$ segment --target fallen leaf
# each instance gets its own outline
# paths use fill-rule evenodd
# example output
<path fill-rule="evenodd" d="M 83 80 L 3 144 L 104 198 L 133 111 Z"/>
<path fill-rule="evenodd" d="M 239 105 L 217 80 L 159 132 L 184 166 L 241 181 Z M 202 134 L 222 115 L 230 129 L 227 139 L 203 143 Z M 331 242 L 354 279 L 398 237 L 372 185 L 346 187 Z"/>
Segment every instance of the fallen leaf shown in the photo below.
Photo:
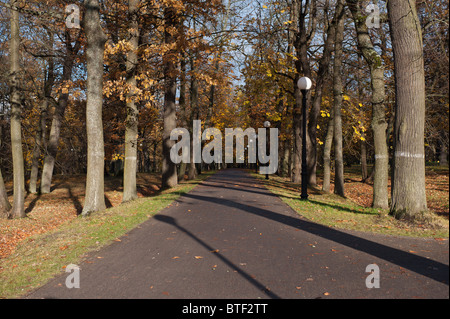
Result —
<path fill-rule="evenodd" d="M 175 257 L 172 257 L 172 259 L 179 259 L 181 257 L 177 256 L 173 256 Z"/>
<path fill-rule="evenodd" d="M 324 293 L 325 296 L 329 296 L 331 294 L 327 292 Z"/>
<path fill-rule="evenodd" d="M 195 256 L 196 259 L 202 259 L 204 257 L 200 256 Z"/>
<path fill-rule="evenodd" d="M 219 249 L 217 249 L 209 252 L 213 253 L 218 253 L 219 251 Z"/>

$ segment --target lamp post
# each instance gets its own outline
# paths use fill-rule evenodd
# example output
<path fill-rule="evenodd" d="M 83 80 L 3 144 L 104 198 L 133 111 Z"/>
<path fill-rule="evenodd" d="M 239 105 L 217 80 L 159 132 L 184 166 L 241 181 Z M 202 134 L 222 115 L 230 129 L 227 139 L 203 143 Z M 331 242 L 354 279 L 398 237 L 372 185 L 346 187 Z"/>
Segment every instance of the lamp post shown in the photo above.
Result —
<path fill-rule="evenodd" d="M 307 103 L 307 92 L 311 89 L 312 85 L 312 81 L 307 77 L 303 77 L 299 79 L 297 84 L 302 93 L 303 97 L 302 118 L 303 116 L 302 123 L 302 157 L 301 188 L 301 200 L 307 200 L 308 198 L 307 188 L 308 184 L 307 158 L 306 135 L 307 129 L 306 131 L 307 121 L 306 117 Z"/>
<path fill-rule="evenodd" d="M 271 123 L 269 121 L 265 121 L 264 124 L 265 129 L 266 127 L 266 149 L 267 151 L 267 146 L 269 138 L 269 136 L 268 131 L 271 125 Z M 269 178 L 269 174 L 266 173 L 265 179 L 268 180 Z"/>

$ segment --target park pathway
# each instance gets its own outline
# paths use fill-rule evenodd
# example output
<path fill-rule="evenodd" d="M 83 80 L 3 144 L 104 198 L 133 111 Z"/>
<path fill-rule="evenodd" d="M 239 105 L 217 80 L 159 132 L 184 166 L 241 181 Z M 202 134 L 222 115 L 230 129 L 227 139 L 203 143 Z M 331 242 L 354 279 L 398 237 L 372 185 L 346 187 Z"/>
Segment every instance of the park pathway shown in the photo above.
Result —
<path fill-rule="evenodd" d="M 300 217 L 277 197 L 267 190 L 262 184 L 242 170 L 224 170 L 214 175 L 155 216 L 103 250 L 90 254 L 80 265 L 80 288 L 68 289 L 65 284 L 68 274 L 64 273 L 26 297 L 31 298 L 151 298 L 206 299 L 311 298 L 449 298 L 449 245 L 447 240 L 401 238 L 345 231 L 319 225 Z M 367 289 L 366 284 L 366 267 L 370 264 L 376 264 L 380 271 L 380 288 Z"/>

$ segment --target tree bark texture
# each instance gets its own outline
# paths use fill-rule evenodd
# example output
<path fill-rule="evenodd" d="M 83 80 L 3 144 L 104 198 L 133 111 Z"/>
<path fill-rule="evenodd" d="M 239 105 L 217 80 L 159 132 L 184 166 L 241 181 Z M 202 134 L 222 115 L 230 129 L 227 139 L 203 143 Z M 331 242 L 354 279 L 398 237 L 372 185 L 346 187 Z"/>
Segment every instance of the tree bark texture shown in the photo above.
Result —
<path fill-rule="evenodd" d="M 104 48 L 106 41 L 106 37 L 100 24 L 100 9 L 98 0 L 85 0 L 86 11 L 84 21 L 87 40 L 86 58 L 87 58 L 87 94 L 86 119 L 88 153 L 86 193 L 82 215 L 86 216 L 94 212 L 100 211 L 106 209 L 104 194 L 104 144 L 102 118 L 103 92 L 103 66 Z"/>
<path fill-rule="evenodd" d="M 326 137 L 325 139 L 324 146 L 324 173 L 322 190 L 327 193 L 330 193 L 331 175 L 331 162 L 332 164 L 331 155 L 331 151 L 333 142 L 334 130 L 334 111 L 332 110 L 330 119 L 329 119 Z"/>
<path fill-rule="evenodd" d="M 333 91 L 334 99 L 333 103 L 334 115 L 334 140 L 333 140 L 335 147 L 335 174 L 334 185 L 335 183 L 334 193 L 345 197 L 344 182 L 344 168 L 343 157 L 342 122 L 341 110 L 342 106 L 343 96 L 342 71 L 343 42 L 344 36 L 344 20 L 342 16 L 338 21 L 336 30 L 335 51 L 333 75 Z"/>
<path fill-rule="evenodd" d="M 175 143 L 170 137 L 172 130 L 176 128 L 176 100 L 177 78 L 176 70 L 177 66 L 177 60 L 175 55 L 176 49 L 175 50 L 176 38 L 173 31 L 177 29 L 177 16 L 175 10 L 170 7 L 164 9 L 165 29 L 165 44 L 169 47 L 167 53 L 166 51 L 163 57 L 164 71 L 164 79 L 165 83 L 164 92 L 164 111 L 163 144 L 162 178 L 162 188 L 172 188 L 178 184 L 177 171 L 176 164 L 171 161 L 170 155 L 170 151 Z"/>
<path fill-rule="evenodd" d="M 22 99 L 20 90 L 21 82 L 20 52 L 19 13 L 17 10 L 11 10 L 11 16 L 10 20 L 11 24 L 10 53 L 10 93 L 11 115 L 11 144 L 13 164 L 14 194 L 13 206 L 9 216 L 12 218 L 23 218 L 26 216 L 24 208 L 25 183 L 24 172 L 24 164 L 22 144 L 21 119 L 22 105 Z M 19 4 L 18 0 L 11 0 L 11 6 L 16 8 Z"/>
<path fill-rule="evenodd" d="M 424 138 L 425 116 L 425 85 L 423 51 L 422 32 L 414 0 L 389 0 L 388 9 L 392 42 L 394 56 L 396 92 L 394 135 L 394 160 L 392 174 L 392 191 L 391 214 L 399 218 L 414 218 L 418 214 L 427 210 L 425 187 L 425 157 Z"/>
<path fill-rule="evenodd" d="M 129 36 L 130 50 L 127 55 L 127 61 L 126 65 L 127 75 L 127 84 L 130 90 L 127 96 L 127 102 L 126 107 L 127 113 L 125 137 L 125 151 L 124 174 L 124 183 L 123 202 L 126 202 L 134 200 L 138 198 L 137 193 L 136 177 L 137 171 L 138 128 L 138 116 L 139 112 L 135 102 L 134 97 L 136 86 L 136 71 L 138 64 L 138 59 L 137 52 L 139 41 L 138 0 L 129 0 L 129 11 L 130 21 L 128 35 Z"/>
<path fill-rule="evenodd" d="M 291 175 L 291 182 L 298 184 L 301 182 L 301 154 L 302 136 L 301 132 L 302 120 L 302 101 L 300 89 L 297 86 L 297 81 L 294 81 L 294 88 L 295 104 L 293 110 L 293 159 Z"/>

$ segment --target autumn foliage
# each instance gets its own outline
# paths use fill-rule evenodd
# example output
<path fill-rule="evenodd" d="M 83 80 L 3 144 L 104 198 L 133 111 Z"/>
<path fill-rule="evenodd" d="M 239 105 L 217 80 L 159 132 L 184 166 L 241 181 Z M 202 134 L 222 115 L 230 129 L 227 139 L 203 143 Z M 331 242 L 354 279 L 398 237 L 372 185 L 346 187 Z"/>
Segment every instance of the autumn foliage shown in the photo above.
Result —
<path fill-rule="evenodd" d="M 315 84 L 307 99 L 307 126 L 308 184 L 320 188 L 323 172 L 332 172 L 341 161 L 344 166 L 361 165 L 361 181 L 373 186 L 371 200 L 382 194 L 381 204 L 376 200 L 369 204 L 388 209 L 388 172 L 395 154 L 394 129 L 396 110 L 394 55 L 386 9 L 381 5 L 382 22 L 380 28 L 365 29 L 363 1 L 258 1 L 142 0 L 69 1 L 80 9 L 80 28 L 67 28 L 67 1 L 45 0 L 0 0 L 0 178 L 0 215 L 8 218 L 11 198 L 2 194 L 3 184 L 13 182 L 13 152 L 18 141 L 10 136 L 12 126 L 17 124 L 12 113 L 14 105 L 19 105 L 24 174 L 27 192 L 37 194 L 53 193 L 58 186 L 51 177 L 63 175 L 87 174 L 88 157 L 98 151 L 103 153 L 104 177 L 122 177 L 127 200 L 137 198 L 136 173 L 154 173 L 162 176 L 161 185 L 169 187 L 186 178 L 193 179 L 201 170 L 225 167 L 225 163 L 167 165 L 168 133 L 174 127 L 192 128 L 193 120 L 201 120 L 204 127 L 216 127 L 224 133 L 225 128 L 260 128 L 266 120 L 279 130 L 279 175 L 289 177 L 294 184 L 299 184 L 301 95 L 295 84 L 300 76 L 309 76 Z M 426 106 L 424 144 L 426 161 L 448 166 L 449 135 L 448 129 L 448 4 L 443 1 L 420 1 L 417 6 L 418 18 L 423 29 L 426 90 Z M 88 74 L 101 75 L 101 121 L 97 121 L 103 136 L 104 148 L 91 151 L 88 146 Z M 87 3 L 98 3 L 99 25 L 107 40 L 100 48 L 103 53 L 103 70 L 88 69 L 88 35 L 84 16 L 89 13 Z M 10 40 L 12 12 L 19 13 L 20 44 L 17 51 Z M 18 80 L 15 87 L 11 83 L 11 64 L 13 52 L 19 55 L 20 69 L 13 74 Z M 336 135 L 342 142 L 342 159 L 336 155 Z M 342 123 L 341 136 L 334 131 L 334 123 Z M 336 35 L 341 22 L 343 26 L 341 40 Z M 342 80 L 342 89 L 337 91 L 337 78 Z M 380 135 L 383 149 L 388 153 L 379 153 Z M 324 187 L 324 191 L 333 191 L 334 187 Z M 335 54 L 339 46 L 343 54 Z M 374 98 L 381 92 L 382 100 Z"/>

